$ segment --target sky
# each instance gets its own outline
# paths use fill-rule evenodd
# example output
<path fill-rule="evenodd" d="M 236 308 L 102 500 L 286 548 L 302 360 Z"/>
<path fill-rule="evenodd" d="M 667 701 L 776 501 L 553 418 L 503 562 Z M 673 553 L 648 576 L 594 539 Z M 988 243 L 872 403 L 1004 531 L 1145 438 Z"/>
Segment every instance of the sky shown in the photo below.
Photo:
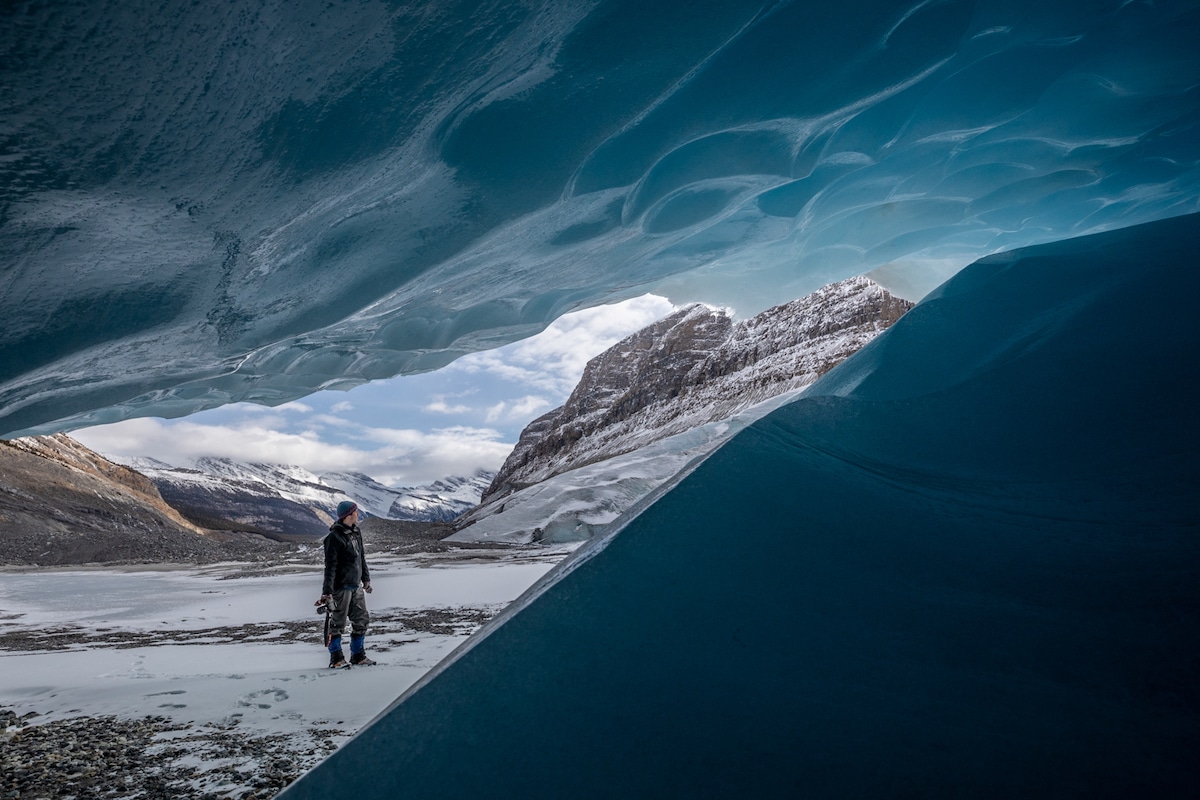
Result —
<path fill-rule="evenodd" d="M 675 307 L 662 296 L 646 295 L 622 302 L 563 315 L 540 334 L 498 349 L 468 355 L 437 371 L 372 382 L 348 391 L 325 391 L 273 408 L 243 402 L 177 419 L 141 418 L 75 431 L 70 434 L 86 446 L 112 459 L 153 458 L 174 466 L 187 466 L 196 458 L 212 457 L 300 466 L 317 474 L 350 471 L 365 473 L 383 484 L 396 487 L 425 485 L 441 478 L 472 475 L 480 469 L 498 470 L 526 424 L 563 403 L 577 383 L 588 360 L 637 330 L 669 314 Z"/>

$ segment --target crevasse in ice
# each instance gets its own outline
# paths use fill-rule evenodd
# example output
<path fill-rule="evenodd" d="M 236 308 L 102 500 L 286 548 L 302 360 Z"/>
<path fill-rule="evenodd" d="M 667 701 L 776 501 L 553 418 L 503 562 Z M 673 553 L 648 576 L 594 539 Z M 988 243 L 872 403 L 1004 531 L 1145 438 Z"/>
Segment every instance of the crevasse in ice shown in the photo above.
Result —
<path fill-rule="evenodd" d="M 654 289 L 679 301 L 704 300 L 748 314 L 864 270 L 915 299 L 964 264 L 993 252 L 1193 212 L 1200 192 L 1198 3 L 1110 0 L 787 3 L 616 1 L 354 3 L 270 0 L 252 4 L 87 0 L 77 4 L 5 3 L 0 21 L 0 433 L 45 432 L 146 414 L 174 416 L 240 399 L 274 404 L 321 389 L 440 366 L 460 354 L 530 334 L 564 311 Z"/>

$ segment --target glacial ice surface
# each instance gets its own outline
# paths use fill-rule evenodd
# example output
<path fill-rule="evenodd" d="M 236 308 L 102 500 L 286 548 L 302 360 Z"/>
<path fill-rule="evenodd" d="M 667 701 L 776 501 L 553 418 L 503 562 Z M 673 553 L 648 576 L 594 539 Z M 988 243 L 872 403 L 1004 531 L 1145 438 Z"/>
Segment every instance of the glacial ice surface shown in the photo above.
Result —
<path fill-rule="evenodd" d="M 359 797 L 903 797 L 1168 797 L 1194 794 L 1200 731 L 1200 584 L 1199 427 L 1195 423 L 1194 366 L 1200 340 L 1193 309 L 1200 290 L 1200 216 L 1194 215 L 989 257 L 964 269 L 884 333 L 791 402 L 741 431 L 656 500 L 583 546 L 350 741 L 281 795 L 288 800 L 329 797 L 353 774 Z"/>
<path fill-rule="evenodd" d="M 653 290 L 679 301 L 703 300 L 748 314 L 865 271 L 916 298 L 967 262 L 998 251 L 1195 212 L 1200 194 L 1200 4 L 1194 1 L 854 0 L 839 3 L 507 0 L 332 4 L 308 0 L 220 3 L 85 0 L 76 4 L 4 3 L 0 17 L 0 434 L 45 433 L 143 415 L 176 416 L 238 400 L 275 404 L 313 392 L 441 366 L 462 354 L 529 335 L 566 311 Z"/>

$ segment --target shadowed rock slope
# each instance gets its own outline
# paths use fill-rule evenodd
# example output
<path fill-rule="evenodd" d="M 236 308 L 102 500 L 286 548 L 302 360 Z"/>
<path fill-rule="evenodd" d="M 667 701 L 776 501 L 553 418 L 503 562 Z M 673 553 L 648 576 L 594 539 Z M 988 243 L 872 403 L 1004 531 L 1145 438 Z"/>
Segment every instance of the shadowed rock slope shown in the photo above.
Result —
<path fill-rule="evenodd" d="M 563 472 L 636 450 L 660 439 L 720 420 L 786 392 L 808 386 L 900 318 L 914 304 L 894 296 L 867 278 L 859 277 L 829 285 L 805 297 L 770 309 L 736 324 L 725 312 L 700 305 L 687 307 L 629 336 L 589 362 L 580 381 L 565 404 L 530 423 L 482 499 L 486 503 Z"/>
<path fill-rule="evenodd" d="M 48 566 L 111 562 L 198 562 L 218 560 L 271 547 L 270 543 L 206 530 L 190 523 L 164 501 L 151 481 L 137 471 L 111 462 L 63 434 L 0 441 L 0 565 Z"/>

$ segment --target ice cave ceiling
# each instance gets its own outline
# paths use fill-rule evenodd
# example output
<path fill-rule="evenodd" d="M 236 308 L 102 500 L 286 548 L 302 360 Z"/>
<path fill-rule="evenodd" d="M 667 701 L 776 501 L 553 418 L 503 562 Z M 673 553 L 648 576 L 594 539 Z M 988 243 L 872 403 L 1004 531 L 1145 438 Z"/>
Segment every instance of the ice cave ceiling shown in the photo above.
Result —
<path fill-rule="evenodd" d="M 651 291 L 755 312 L 838 279 L 870 271 L 909 295 L 919 295 L 957 268 L 988 253 L 1200 211 L 1200 2 L 1127 0 L 780 3 L 720 2 L 309 2 L 205 3 L 87 0 L 4 3 L 0 13 L 0 435 L 58 430 L 142 415 L 176 416 L 233 401 L 281 402 L 323 389 L 437 367 L 464 353 L 529 335 L 565 311 Z"/>

